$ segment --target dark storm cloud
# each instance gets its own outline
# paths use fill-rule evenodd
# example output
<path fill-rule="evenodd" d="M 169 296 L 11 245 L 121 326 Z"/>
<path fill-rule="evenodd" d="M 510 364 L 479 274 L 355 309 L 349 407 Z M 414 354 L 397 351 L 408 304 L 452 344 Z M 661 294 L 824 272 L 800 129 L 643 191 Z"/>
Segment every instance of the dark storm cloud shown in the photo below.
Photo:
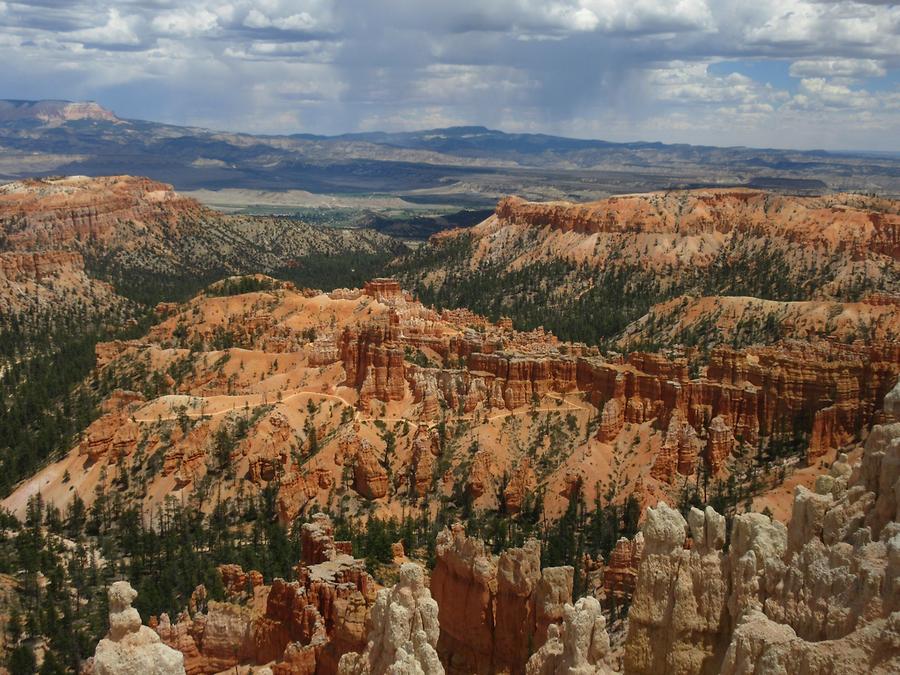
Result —
<path fill-rule="evenodd" d="M 884 138 L 900 138 L 900 94 L 897 71 L 900 52 L 900 8 L 890 3 L 805 0 L 464 0 L 433 2 L 418 0 L 182 0 L 132 1 L 90 0 L 18 2 L 0 0 L 0 54 L 8 66 L 0 74 L 0 96 L 94 98 L 126 116 L 255 131 L 308 131 L 329 133 L 372 128 L 417 128 L 458 123 L 481 123 L 504 128 L 619 139 L 638 138 L 693 142 L 884 148 Z"/>

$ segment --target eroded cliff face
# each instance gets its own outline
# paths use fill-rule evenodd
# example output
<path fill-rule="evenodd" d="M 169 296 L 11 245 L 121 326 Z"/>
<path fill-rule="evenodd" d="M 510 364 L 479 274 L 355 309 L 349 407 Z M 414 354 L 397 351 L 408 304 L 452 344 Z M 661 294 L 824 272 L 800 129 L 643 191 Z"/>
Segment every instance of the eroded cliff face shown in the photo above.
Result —
<path fill-rule="evenodd" d="M 126 233 L 120 223 L 152 223 L 155 227 L 176 229 L 179 217 L 200 215 L 204 210 L 196 201 L 180 197 L 171 186 L 144 178 L 125 176 L 90 178 L 76 176 L 56 179 L 36 179 L 10 183 L 0 187 L 0 217 L 9 245 L 20 250 L 53 249 L 66 249 L 91 240 L 106 243 L 119 240 Z"/>
<path fill-rule="evenodd" d="M 81 176 L 21 180 L 0 186 L 0 238 L 5 249 L 21 252 L 69 251 L 81 253 L 106 273 L 159 274 L 163 279 L 186 274 L 220 277 L 236 273 L 252 273 L 288 267 L 309 255 L 359 251 L 388 251 L 402 249 L 394 241 L 373 232 L 328 232 L 298 222 L 288 229 L 277 218 L 225 216 L 175 192 L 172 186 L 145 178 L 125 175 L 92 178 Z"/>
<path fill-rule="evenodd" d="M 585 347 L 515 333 L 473 332 L 442 339 L 434 323 L 411 321 L 393 313 L 390 323 L 343 331 L 340 350 L 348 384 L 359 391 L 359 405 L 367 412 L 392 401 L 403 401 L 411 394 L 422 420 L 435 420 L 443 409 L 466 414 L 500 409 L 515 410 L 550 396 L 581 392 L 600 411 L 596 440 L 612 445 L 626 424 L 641 424 L 654 420 L 667 431 L 651 476 L 669 484 L 679 475 L 692 476 L 701 460 L 713 475 L 720 472 L 738 442 L 756 444 L 761 437 L 774 437 L 788 430 L 810 434 L 809 460 L 854 441 L 872 422 L 874 413 L 900 370 L 900 346 L 892 341 L 848 345 L 832 340 L 786 340 L 774 345 L 737 350 L 721 346 L 712 351 L 704 377 L 690 377 L 687 358 L 635 352 L 620 360 L 604 359 Z M 404 359 L 404 353 L 426 347 L 448 364 L 465 359 L 465 369 L 423 368 Z"/>
<path fill-rule="evenodd" d="M 467 537 L 461 525 L 457 525 L 451 530 L 445 529 L 438 536 L 435 567 L 432 574 L 431 591 L 440 609 L 441 634 L 437 649 L 449 673 L 523 673 L 533 647 L 545 643 L 550 627 L 562 622 L 565 603 L 571 602 L 574 570 L 570 567 L 540 568 L 540 544 L 532 539 L 521 548 L 508 549 L 497 556 L 491 554 L 480 539 Z"/>
<path fill-rule="evenodd" d="M 750 190 L 699 190 L 617 196 L 583 205 L 564 202 L 532 203 L 512 196 L 499 202 L 494 217 L 477 226 L 473 233 L 482 241 L 471 264 L 477 265 L 490 258 L 501 241 L 521 256 L 536 259 L 549 256 L 594 264 L 629 264 L 639 259 L 663 279 L 690 269 L 702 271 L 716 264 L 722 251 L 743 255 L 766 248 L 779 254 L 788 266 L 781 273 L 799 277 L 811 273 L 810 256 L 830 256 L 837 264 L 835 273 L 818 291 L 821 297 L 838 297 L 848 289 L 853 272 L 866 268 L 862 260 L 882 258 L 894 271 L 900 254 L 900 214 L 894 201 L 839 193 L 818 197 L 797 197 Z M 896 291 L 896 281 L 889 273 L 884 280 Z M 540 231 L 538 243 L 528 235 Z M 578 245 L 587 239 L 595 245 Z"/>
<path fill-rule="evenodd" d="M 687 520 L 663 503 L 648 511 L 642 530 L 646 544 L 631 609 L 625 651 L 626 673 L 763 673 L 776 672 L 829 673 L 894 673 L 900 668 L 900 525 L 898 507 L 900 488 L 900 420 L 897 415 L 900 384 L 885 398 L 884 424 L 876 425 L 866 441 L 861 463 L 853 468 L 842 455 L 816 483 L 814 491 L 798 486 L 788 528 L 756 512 L 736 516 L 727 553 L 723 549 L 725 538 L 724 519 L 708 507 L 705 513 L 693 508 Z"/>
<path fill-rule="evenodd" d="M 795 197 L 741 189 L 735 190 L 702 190 L 618 196 L 587 204 L 575 204 L 563 202 L 533 203 L 513 196 L 502 200 L 496 208 L 496 217 L 500 222 L 526 225 L 533 228 L 550 227 L 555 230 L 585 234 L 612 233 L 652 233 L 694 236 L 709 234 L 753 234 L 765 232 L 801 243 L 830 243 L 842 248 L 872 248 L 889 255 L 897 250 L 900 217 L 890 201 L 841 194 L 818 197 Z M 887 213 L 878 212 L 886 206 Z"/>

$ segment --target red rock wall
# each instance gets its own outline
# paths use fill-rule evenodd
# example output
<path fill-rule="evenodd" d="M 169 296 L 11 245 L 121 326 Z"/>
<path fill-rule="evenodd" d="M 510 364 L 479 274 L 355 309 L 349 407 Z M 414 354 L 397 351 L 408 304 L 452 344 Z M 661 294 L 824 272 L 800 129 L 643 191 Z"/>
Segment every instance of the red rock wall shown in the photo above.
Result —
<path fill-rule="evenodd" d="M 499 557 L 489 554 L 481 540 L 466 537 L 461 525 L 456 525 L 452 531 L 444 530 L 438 537 L 437 558 L 431 581 L 431 592 L 438 604 L 441 633 L 438 643 L 438 652 L 450 675 L 500 673 L 524 674 L 529 654 L 546 639 L 548 624 L 562 621 L 562 606 L 571 600 L 573 577 L 572 568 L 540 568 L 540 547 L 536 541 L 528 541 L 524 547 L 505 550 Z"/>

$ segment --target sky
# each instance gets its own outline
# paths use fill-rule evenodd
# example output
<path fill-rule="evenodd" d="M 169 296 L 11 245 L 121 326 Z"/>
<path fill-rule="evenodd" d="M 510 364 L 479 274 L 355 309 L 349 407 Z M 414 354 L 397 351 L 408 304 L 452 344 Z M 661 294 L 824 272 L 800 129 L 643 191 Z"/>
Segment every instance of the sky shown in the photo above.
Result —
<path fill-rule="evenodd" d="M 616 141 L 639 140 L 719 145 L 900 151 L 900 4 L 882 1 L 792 0 L 211 0 L 0 0 L 0 98 L 95 100 L 123 117 L 258 133 L 336 133 L 376 130 L 409 130 L 474 123 L 513 132 L 539 132 Z"/>

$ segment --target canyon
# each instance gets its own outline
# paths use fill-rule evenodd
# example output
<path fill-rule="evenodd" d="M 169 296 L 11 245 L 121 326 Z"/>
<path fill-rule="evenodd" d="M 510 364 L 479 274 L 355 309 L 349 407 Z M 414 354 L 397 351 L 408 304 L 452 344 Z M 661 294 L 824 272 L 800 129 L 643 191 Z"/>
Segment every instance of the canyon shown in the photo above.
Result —
<path fill-rule="evenodd" d="M 277 675 L 692 673 L 805 672 L 890 672 L 898 666 L 896 560 L 900 259 L 898 203 L 854 193 L 804 197 L 721 188 L 619 196 L 584 204 L 503 199 L 489 218 L 473 228 L 439 233 L 415 251 L 376 232 L 312 227 L 293 218 L 219 214 L 149 178 L 30 178 L 0 186 L 0 316 L 19 331 L 22 316 L 42 319 L 4 340 L 6 371 L 35 358 L 35 369 L 3 376 L 5 403 L 37 379 L 39 349 L 53 352 L 66 330 L 43 337 L 47 325 L 93 332 L 93 371 L 74 375 L 69 399 L 35 394 L 33 437 L 75 410 L 84 424 L 57 439 L 2 499 L 9 553 L 0 562 L 38 588 L 34 550 L 59 557 L 42 592 L 57 593 L 60 573 L 81 583 L 64 601 L 95 612 L 97 588 L 111 584 L 109 634 L 96 648 L 92 672 L 273 673 Z M 310 282 L 345 277 L 344 288 Z"/>

